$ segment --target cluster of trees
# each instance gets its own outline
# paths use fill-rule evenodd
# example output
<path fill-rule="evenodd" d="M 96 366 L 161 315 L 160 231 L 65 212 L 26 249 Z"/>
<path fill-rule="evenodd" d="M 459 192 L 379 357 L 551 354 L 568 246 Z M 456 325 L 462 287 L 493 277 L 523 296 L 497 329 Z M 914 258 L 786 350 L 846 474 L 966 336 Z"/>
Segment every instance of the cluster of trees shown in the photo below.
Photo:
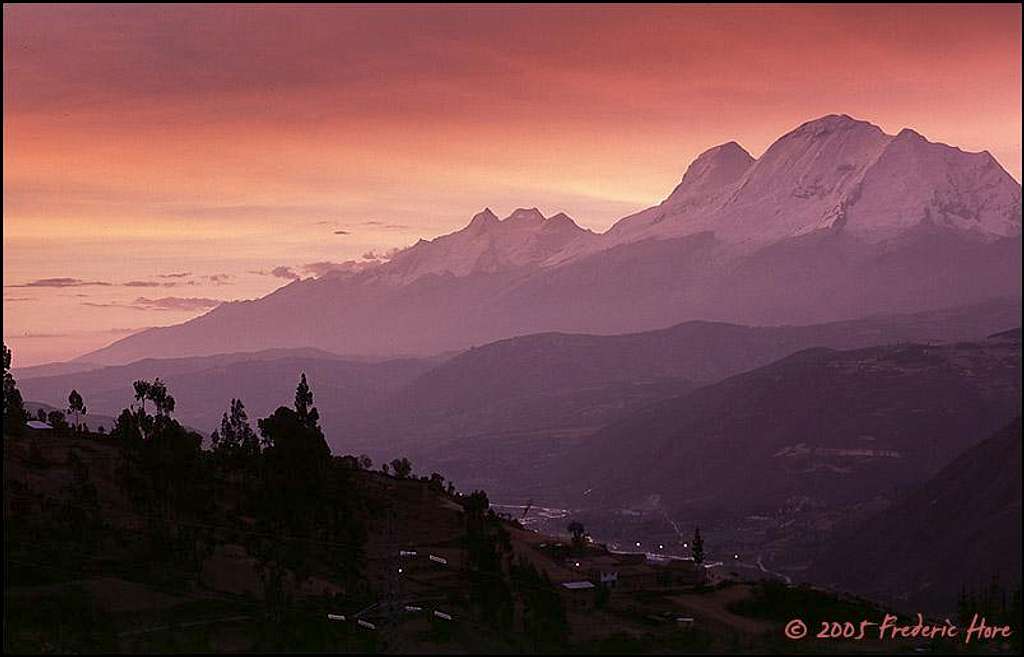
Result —
<path fill-rule="evenodd" d="M 204 438 L 175 419 L 176 400 L 160 378 L 133 382 L 134 401 L 120 412 L 108 434 L 121 448 L 116 480 L 129 500 L 151 524 L 145 560 L 156 568 L 166 560 L 198 571 L 205 557 L 203 551 L 227 540 L 241 543 L 260 565 L 264 593 L 272 618 L 284 619 L 291 603 L 286 582 L 301 580 L 315 564 L 328 564 L 356 593 L 367 584 L 364 579 L 366 529 L 363 519 L 373 515 L 373 503 L 353 483 L 352 472 L 373 467 L 369 456 L 333 456 L 327 444 L 309 383 L 302 373 L 291 406 L 282 406 L 253 424 L 241 399 L 232 399 L 205 451 Z M 554 647 L 564 640 L 566 627 L 560 597 L 548 581 L 528 564 L 514 564 L 510 537 L 482 490 L 456 498 L 465 509 L 466 541 L 471 582 L 471 602 L 486 624 L 508 630 L 513 620 L 516 596 L 526 600 L 526 623 L 537 646 Z M 101 520 L 87 468 L 77 463 L 66 519 L 80 536 L 91 535 Z M 83 421 L 89 412 L 81 394 L 72 389 L 66 411 L 40 412 L 40 417 L 59 431 L 88 430 Z M 9 370 L 11 354 L 4 346 L 4 427 L 22 427 L 26 418 L 23 402 Z M 413 479 L 413 464 L 402 456 L 380 466 L 383 473 L 398 479 Z M 434 490 L 455 496 L 454 485 L 436 472 L 419 478 Z M 249 519 L 235 530 L 224 529 L 239 518 Z"/>
<path fill-rule="evenodd" d="M 484 622 L 497 629 L 506 631 L 513 628 L 517 598 L 519 602 L 521 626 L 517 628 L 517 634 L 525 643 L 524 648 L 541 653 L 563 651 L 567 643 L 569 627 L 561 597 L 545 573 L 540 573 L 528 559 L 515 559 L 510 536 L 504 524 L 491 508 L 486 493 L 479 490 L 459 498 L 465 513 L 465 538 L 471 583 L 471 602 Z M 579 525 L 580 534 L 585 535 L 583 528 Z"/>
<path fill-rule="evenodd" d="M 10 370 L 12 362 L 12 354 L 7 345 L 3 343 L 3 399 L 2 397 L 4 431 L 13 435 L 17 435 L 21 433 L 25 424 L 27 416 L 21 394 L 17 387 L 16 382 Z"/>
<path fill-rule="evenodd" d="M 522 597 L 523 603 L 522 614 L 523 634 L 530 643 L 527 647 L 533 652 L 542 653 L 563 652 L 566 647 L 569 631 L 569 626 L 564 607 L 561 599 L 546 573 L 542 573 L 527 559 L 519 558 L 511 569 L 512 588 Z"/>
<path fill-rule="evenodd" d="M 587 534 L 584 525 L 578 521 L 573 521 L 568 525 L 567 529 L 570 534 L 573 548 L 578 553 L 582 553 L 585 548 L 587 540 Z"/>
<path fill-rule="evenodd" d="M 70 460 L 74 476 L 61 497 L 68 503 L 53 511 L 59 514 L 62 552 L 77 560 L 67 570 L 79 572 L 90 559 L 98 557 L 95 545 L 114 545 L 120 562 L 145 572 L 145 577 L 171 587 L 200 576 L 206 559 L 219 544 L 240 544 L 256 561 L 268 614 L 278 628 L 294 603 L 294 584 L 313 574 L 324 574 L 346 589 L 346 600 L 357 600 L 370 589 L 363 572 L 365 568 L 366 519 L 372 516 L 372 492 L 352 478 L 353 471 L 373 465 L 368 457 L 334 457 L 329 450 L 306 375 L 301 376 L 292 406 L 281 406 L 267 417 L 251 423 L 242 400 L 233 399 L 204 450 L 204 437 L 175 419 L 176 400 L 160 378 L 133 382 L 134 401 L 118 414 L 108 436 L 117 448 L 113 480 L 144 529 L 124 530 L 98 506 L 97 479 L 72 449 Z M 4 345 L 4 433 L 19 433 L 28 418 L 10 369 L 11 353 Z M 89 411 L 81 393 L 71 391 L 66 411 L 43 412 L 43 419 L 60 432 L 86 428 L 83 421 Z M 398 476 L 411 476 L 412 467 L 406 458 L 392 463 Z M 30 444 L 36 447 L 48 438 L 41 436 Z M 25 529 L 16 533 L 27 536 L 36 529 Z"/>
<path fill-rule="evenodd" d="M 705 559 L 704 542 L 698 525 L 695 529 L 694 535 L 691 542 L 691 555 L 694 561 L 698 566 L 704 563 Z"/>
<path fill-rule="evenodd" d="M 332 571 L 354 587 L 359 585 L 365 560 L 362 548 L 366 538 L 359 490 L 351 484 L 350 474 L 369 460 L 331 456 L 305 374 L 297 385 L 293 406 L 282 406 L 252 425 L 243 402 L 233 398 L 216 431 L 210 437 L 208 450 L 203 449 L 203 436 L 180 424 L 174 417 L 176 401 L 161 379 L 134 381 L 134 403 L 121 411 L 109 435 L 121 446 L 120 484 L 130 499 L 147 517 L 167 518 L 174 532 L 166 537 L 167 546 L 185 541 L 184 557 L 197 570 L 202 562 L 202 550 L 227 540 L 241 543 L 258 561 L 270 617 L 281 620 L 291 603 L 287 582 L 302 580 L 316 564 L 329 564 Z M 239 527 L 237 535 L 223 536 L 226 519 L 251 518 L 254 524 Z M 211 529 L 183 532 L 176 520 L 184 517 Z"/>
<path fill-rule="evenodd" d="M 412 465 L 408 458 L 403 457 L 401 458 L 397 458 L 391 461 L 390 466 L 386 463 L 382 465 L 382 470 L 385 474 L 389 474 L 393 473 L 395 477 L 402 479 L 409 478 L 412 473 Z"/>
<path fill-rule="evenodd" d="M 504 527 L 497 521 L 497 517 L 490 508 L 489 499 L 484 491 L 477 491 L 461 498 L 465 516 L 465 539 L 471 583 L 471 600 L 484 622 L 498 629 L 507 630 L 512 626 L 514 610 L 514 597 L 505 576 L 504 560 L 512 554 L 510 537 Z"/>
<path fill-rule="evenodd" d="M 48 411 L 42 408 L 36 409 L 36 419 L 47 424 L 54 430 L 61 433 L 70 431 L 81 432 L 89 432 L 88 425 L 82 421 L 82 417 L 88 413 L 82 397 L 76 390 L 72 390 L 69 396 L 68 406 L 65 410 L 55 409 Z M 74 415 L 74 422 L 68 422 L 68 416 Z"/>
<path fill-rule="evenodd" d="M 11 435 L 21 435 L 30 416 L 25 407 L 23 399 L 11 370 L 13 355 L 7 345 L 3 343 L 3 420 L 4 432 Z M 48 424 L 57 431 L 66 431 L 70 429 L 88 431 L 88 427 L 82 423 L 81 419 L 88 411 L 81 394 L 72 389 L 68 399 L 68 405 L 65 411 L 55 409 L 48 412 L 41 408 L 37 409 L 35 419 Z M 74 424 L 67 422 L 67 415 L 74 415 Z"/>

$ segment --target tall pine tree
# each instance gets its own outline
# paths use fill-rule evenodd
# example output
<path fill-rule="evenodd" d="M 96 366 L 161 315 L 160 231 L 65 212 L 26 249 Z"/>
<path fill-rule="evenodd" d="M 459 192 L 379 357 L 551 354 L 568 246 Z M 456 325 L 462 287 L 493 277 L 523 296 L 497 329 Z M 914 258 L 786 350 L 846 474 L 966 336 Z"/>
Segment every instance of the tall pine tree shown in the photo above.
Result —
<path fill-rule="evenodd" d="M 305 373 L 302 373 L 300 380 L 296 390 L 294 407 L 300 422 L 312 429 L 319 429 L 319 416 L 318 411 L 313 405 L 313 394 L 308 384 Z"/>
<path fill-rule="evenodd" d="M 704 546 L 704 542 L 698 526 L 695 530 L 694 536 L 692 540 L 691 553 L 695 563 L 699 565 L 703 563 L 705 558 Z"/>

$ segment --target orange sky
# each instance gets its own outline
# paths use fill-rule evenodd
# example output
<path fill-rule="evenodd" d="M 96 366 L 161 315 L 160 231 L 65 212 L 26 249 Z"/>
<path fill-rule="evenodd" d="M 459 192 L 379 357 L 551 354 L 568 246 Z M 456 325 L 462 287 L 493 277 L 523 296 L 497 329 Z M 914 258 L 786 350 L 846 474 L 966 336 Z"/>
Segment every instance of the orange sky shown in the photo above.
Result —
<path fill-rule="evenodd" d="M 182 321 L 218 300 L 259 296 L 288 281 L 269 273 L 281 266 L 300 273 L 307 262 L 349 260 L 459 228 L 484 205 L 502 215 L 521 205 L 568 213 L 584 226 L 603 231 L 616 219 L 665 198 L 691 159 L 709 146 L 735 138 L 756 156 L 785 131 L 825 113 L 843 113 L 874 122 L 891 134 L 908 125 L 935 141 L 991 152 L 1013 176 L 1021 178 L 1021 6 L 726 6 L 188 7 L 4 6 L 4 336 L 20 365 L 69 358 L 140 327 Z"/>

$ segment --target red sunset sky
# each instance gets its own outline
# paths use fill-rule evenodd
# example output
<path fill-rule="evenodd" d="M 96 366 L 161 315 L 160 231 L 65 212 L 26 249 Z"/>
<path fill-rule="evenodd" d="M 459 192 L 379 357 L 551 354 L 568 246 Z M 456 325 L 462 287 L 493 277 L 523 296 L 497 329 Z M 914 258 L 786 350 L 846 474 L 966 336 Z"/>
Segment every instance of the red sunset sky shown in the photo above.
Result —
<path fill-rule="evenodd" d="M 48 6 L 4 6 L 3 334 L 20 365 L 70 358 L 140 327 L 180 322 L 223 299 L 253 298 L 284 284 L 279 266 L 308 276 L 307 263 L 354 259 L 457 229 L 485 205 L 502 216 L 519 206 L 566 212 L 583 225 L 602 232 L 618 218 L 664 199 L 695 155 L 713 145 L 735 139 L 757 157 L 774 139 L 804 121 L 829 113 L 847 113 L 894 133 L 905 127 L 966 150 L 989 150 L 1016 179 L 1021 179 L 1021 6 L 483 6 Z"/>

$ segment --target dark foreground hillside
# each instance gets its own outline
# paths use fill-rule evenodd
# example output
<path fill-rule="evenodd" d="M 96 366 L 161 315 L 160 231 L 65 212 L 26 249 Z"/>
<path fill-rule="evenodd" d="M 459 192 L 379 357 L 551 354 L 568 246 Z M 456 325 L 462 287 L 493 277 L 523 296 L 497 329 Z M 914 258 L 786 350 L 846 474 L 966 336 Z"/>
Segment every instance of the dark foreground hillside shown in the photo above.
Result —
<path fill-rule="evenodd" d="M 644 563 L 643 555 L 617 555 L 594 543 L 580 544 L 531 532 L 489 511 L 486 494 L 460 495 L 437 476 L 425 480 L 370 471 L 355 459 L 337 456 L 298 479 L 281 479 L 280 463 L 262 457 L 243 467 L 206 453 L 140 480 L 146 462 L 112 437 L 81 434 L 5 436 L 5 652 L 311 651 L 316 652 L 752 652 L 788 649 L 775 608 L 815 601 L 806 618 L 882 616 L 883 611 L 858 599 L 784 586 L 695 579 L 692 562 Z M 589 564 L 620 564 L 622 587 L 573 589 L 565 583 L 593 580 Z M 844 649 L 879 650 L 878 642 L 843 644 Z M 809 642 L 806 649 L 840 647 Z M 908 649 L 910 641 L 884 647 Z M 176 472 L 186 472 L 189 480 L 176 480 Z"/>
<path fill-rule="evenodd" d="M 959 597 L 984 595 L 994 587 L 1004 603 L 1020 611 L 1021 545 L 1021 422 L 1019 417 L 992 436 L 966 451 L 929 481 L 911 491 L 891 507 L 839 534 L 825 553 L 830 555 L 818 573 L 819 579 L 878 598 L 888 599 L 903 606 L 934 607 L 936 601 L 954 601 Z"/>
<path fill-rule="evenodd" d="M 813 638 L 794 645 L 782 630 L 794 618 L 815 627 L 823 621 L 881 621 L 887 610 L 853 596 L 768 580 L 771 570 L 741 582 L 741 562 L 722 531 L 695 529 L 688 552 L 657 544 L 624 551 L 593 540 L 578 520 L 543 533 L 523 527 L 519 518 L 495 513 L 485 492 L 461 493 L 439 473 L 417 476 L 407 458 L 397 458 L 375 470 L 369 456 L 332 455 L 305 374 L 295 389 L 294 402 L 251 424 L 242 401 L 235 399 L 208 440 L 175 420 L 177 401 L 160 378 L 133 382 L 134 401 L 118 415 L 109 434 L 84 429 L 85 404 L 77 390 L 68 395 L 68 414 L 55 410 L 30 420 L 9 367 L 11 353 L 4 348 L 4 646 L 8 652 L 172 652 L 199 651 L 459 653 L 744 652 L 807 650 L 905 651 L 922 645 L 917 637 Z M 959 346 L 951 354 L 971 371 L 1007 368 L 998 357 L 966 358 L 975 349 Z M 1004 640 L 989 647 L 1007 651 L 1017 645 Z M 965 599 L 964 612 L 978 607 Z M 995 620 L 1007 618 L 1004 604 Z"/>

